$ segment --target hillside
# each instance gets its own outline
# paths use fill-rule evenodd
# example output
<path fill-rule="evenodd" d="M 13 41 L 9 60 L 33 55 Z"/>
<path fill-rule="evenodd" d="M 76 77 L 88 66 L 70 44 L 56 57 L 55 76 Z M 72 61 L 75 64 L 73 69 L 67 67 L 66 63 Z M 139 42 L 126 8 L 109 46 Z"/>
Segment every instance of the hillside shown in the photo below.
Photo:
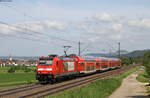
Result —
<path fill-rule="evenodd" d="M 132 58 L 143 57 L 145 53 L 145 52 L 150 51 L 150 49 L 145 49 L 147 50 L 136 50 L 132 52 L 122 55 L 124 57 L 128 58 Z"/>
<path fill-rule="evenodd" d="M 144 56 L 145 52 L 150 51 L 150 49 L 145 49 L 147 50 L 137 50 L 130 52 L 125 51 L 127 52 L 121 52 L 121 56 L 123 57 L 130 58 L 135 58 Z M 108 53 L 90 53 L 86 54 L 86 56 L 90 56 L 99 57 L 116 57 L 118 54 L 119 53 L 115 52 L 110 54 Z"/>

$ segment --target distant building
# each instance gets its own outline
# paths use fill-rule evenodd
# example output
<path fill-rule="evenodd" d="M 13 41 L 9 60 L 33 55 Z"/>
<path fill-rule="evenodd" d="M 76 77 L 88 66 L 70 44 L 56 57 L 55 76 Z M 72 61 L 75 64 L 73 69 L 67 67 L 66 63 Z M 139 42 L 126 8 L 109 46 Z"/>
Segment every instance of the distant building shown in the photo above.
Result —
<path fill-rule="evenodd" d="M 0 66 L 20 66 L 18 65 L 23 66 L 37 66 L 37 61 L 35 60 L 18 60 L 12 59 L 14 58 L 10 56 L 6 59 L 1 59 L 0 62 Z"/>
<path fill-rule="evenodd" d="M 3 63 L 0 59 L 0 66 L 4 65 L 3 64 Z"/>
<path fill-rule="evenodd" d="M 8 58 L 9 61 L 12 61 L 13 59 L 10 55 Z"/>

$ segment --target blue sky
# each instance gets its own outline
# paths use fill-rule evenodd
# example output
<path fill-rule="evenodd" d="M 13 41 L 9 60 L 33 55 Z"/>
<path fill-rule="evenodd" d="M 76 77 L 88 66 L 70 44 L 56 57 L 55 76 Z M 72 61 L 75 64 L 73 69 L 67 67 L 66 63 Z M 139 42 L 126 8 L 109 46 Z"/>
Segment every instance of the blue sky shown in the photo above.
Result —
<path fill-rule="evenodd" d="M 149 40 L 150 34 L 149 35 L 150 27 L 150 14 L 149 12 L 150 8 L 149 3 L 150 5 L 150 0 L 13 0 L 10 2 L 0 3 L 0 22 L 8 23 L 8 25 L 0 24 L 0 44 L 2 45 L 0 53 L 1 56 L 8 56 L 9 54 L 17 56 L 36 56 L 47 55 L 53 53 L 63 54 L 63 50 L 62 45 L 70 45 L 73 47 L 67 52 L 73 53 L 77 53 L 77 42 L 79 41 L 83 42 L 82 47 L 83 48 L 90 45 L 84 53 L 93 52 L 103 52 L 104 49 L 107 53 L 111 48 L 114 52 L 117 48 L 117 42 L 121 42 L 122 48 L 130 51 L 138 49 L 146 49 L 150 48 L 149 44 L 150 38 Z M 68 40 L 64 42 L 62 39 Z"/>

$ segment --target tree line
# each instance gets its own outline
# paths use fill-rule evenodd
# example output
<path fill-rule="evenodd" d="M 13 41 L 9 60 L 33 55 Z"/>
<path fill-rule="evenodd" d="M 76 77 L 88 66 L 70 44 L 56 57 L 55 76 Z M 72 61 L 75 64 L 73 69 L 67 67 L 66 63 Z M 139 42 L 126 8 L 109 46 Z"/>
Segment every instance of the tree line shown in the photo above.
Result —
<path fill-rule="evenodd" d="M 131 57 L 133 58 L 129 57 L 130 58 L 121 57 L 122 63 L 122 65 L 126 66 L 134 64 L 139 64 L 143 66 L 144 66 L 145 70 L 145 72 L 146 72 L 149 79 L 150 79 L 150 51 L 149 51 L 145 52 L 145 53 L 143 57 Z"/>

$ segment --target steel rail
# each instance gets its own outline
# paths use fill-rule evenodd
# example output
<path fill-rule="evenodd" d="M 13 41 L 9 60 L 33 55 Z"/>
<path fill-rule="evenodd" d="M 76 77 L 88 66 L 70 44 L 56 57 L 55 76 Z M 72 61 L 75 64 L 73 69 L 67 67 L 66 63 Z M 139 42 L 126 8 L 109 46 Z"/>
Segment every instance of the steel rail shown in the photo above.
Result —
<path fill-rule="evenodd" d="M 80 86 L 85 85 L 100 79 L 107 78 L 111 76 L 120 74 L 131 68 L 132 67 L 126 67 L 126 68 L 114 70 L 110 71 L 95 75 L 95 76 L 84 79 L 80 79 L 77 81 L 76 81 L 62 85 L 55 87 L 46 89 L 33 93 L 23 96 L 18 97 L 20 98 L 42 98 L 46 96 L 55 94 L 71 88 L 74 88 Z"/>

